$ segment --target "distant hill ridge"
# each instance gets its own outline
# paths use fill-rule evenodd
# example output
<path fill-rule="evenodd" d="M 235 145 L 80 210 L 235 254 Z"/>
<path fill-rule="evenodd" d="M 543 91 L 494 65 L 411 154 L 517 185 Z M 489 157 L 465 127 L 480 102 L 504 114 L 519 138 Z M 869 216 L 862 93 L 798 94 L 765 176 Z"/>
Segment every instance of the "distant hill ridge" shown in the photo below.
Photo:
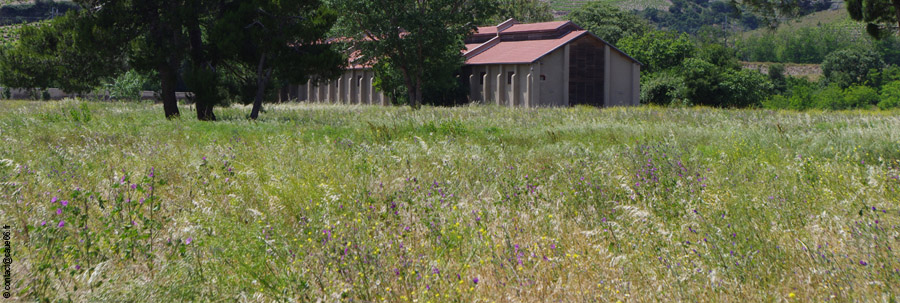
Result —
<path fill-rule="evenodd" d="M 668 9 L 672 4 L 672 2 L 668 0 L 598 0 L 612 4 L 624 10 L 643 10 L 649 8 L 655 8 L 663 10 Z M 588 0 L 543 0 L 541 1 L 549 2 L 557 17 L 561 17 L 566 15 L 570 12 L 588 3 L 594 1 Z"/>

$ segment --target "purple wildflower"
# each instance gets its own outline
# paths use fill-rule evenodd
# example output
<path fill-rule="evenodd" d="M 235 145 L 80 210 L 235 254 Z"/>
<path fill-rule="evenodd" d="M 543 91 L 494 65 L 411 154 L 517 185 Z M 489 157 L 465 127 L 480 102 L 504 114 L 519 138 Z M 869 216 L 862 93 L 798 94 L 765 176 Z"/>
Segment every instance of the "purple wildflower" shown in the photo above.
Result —
<path fill-rule="evenodd" d="M 69 202 L 70 201 L 64 200 L 63 199 L 60 203 L 63 207 L 67 206 Z"/>
<path fill-rule="evenodd" d="M 64 220 L 60 220 L 58 224 L 58 228 L 60 228 L 64 226 L 65 224 Z"/>
<path fill-rule="evenodd" d="M 53 197 L 52 199 L 51 197 L 51 203 L 56 203 L 58 199 L 57 197 Z"/>
<path fill-rule="evenodd" d="M 57 208 L 56 213 L 58 214 L 56 215 L 60 215 L 62 214 L 62 210 L 61 208 Z"/>
<path fill-rule="evenodd" d="M 861 266 L 866 266 L 869 264 L 866 261 L 862 260 L 860 260 L 859 263 Z"/>
<path fill-rule="evenodd" d="M 189 245 L 190 243 L 191 245 L 192 239 L 190 236 L 189 239 L 188 237 L 185 241 L 185 244 Z"/>
<path fill-rule="evenodd" d="M 479 282 L 479 280 L 476 276 L 473 280 L 474 285 L 475 284 L 478 284 Z"/>

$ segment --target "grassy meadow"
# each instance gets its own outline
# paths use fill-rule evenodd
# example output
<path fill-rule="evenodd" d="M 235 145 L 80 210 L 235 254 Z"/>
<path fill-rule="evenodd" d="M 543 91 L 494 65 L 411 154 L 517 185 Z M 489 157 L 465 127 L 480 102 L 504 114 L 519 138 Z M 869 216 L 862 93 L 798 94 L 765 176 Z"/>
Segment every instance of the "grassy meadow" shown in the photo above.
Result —
<path fill-rule="evenodd" d="M 181 301 L 302 302 L 588 302 L 723 301 L 727 302 L 892 301 L 900 291 L 900 112 L 787 112 L 698 108 L 616 108 L 512 109 L 484 106 L 445 108 L 370 107 L 292 104 L 269 106 L 258 122 L 247 121 L 248 107 L 216 109 L 221 122 L 196 122 L 189 107 L 182 107 L 183 120 L 164 120 L 161 106 L 148 103 L 88 103 L 70 100 L 59 102 L 0 101 L 0 225 L 12 226 L 12 300 L 30 301 L 177 302 Z"/>

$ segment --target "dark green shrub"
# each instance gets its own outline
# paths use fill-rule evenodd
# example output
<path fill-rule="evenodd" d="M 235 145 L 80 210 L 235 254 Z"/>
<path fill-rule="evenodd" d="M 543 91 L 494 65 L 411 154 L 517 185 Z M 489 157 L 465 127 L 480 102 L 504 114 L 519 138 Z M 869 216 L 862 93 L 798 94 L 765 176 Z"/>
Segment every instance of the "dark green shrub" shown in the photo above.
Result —
<path fill-rule="evenodd" d="M 816 91 L 813 97 L 814 101 L 814 107 L 819 109 L 836 110 L 845 109 L 843 90 L 838 86 L 833 84 Z"/>
<path fill-rule="evenodd" d="M 669 105 L 686 105 L 684 96 L 685 88 L 684 79 L 672 72 L 659 72 L 647 76 L 642 79 L 640 98 L 642 104 Z"/>
<path fill-rule="evenodd" d="M 721 73 L 718 67 L 706 61 L 695 58 L 689 58 L 683 61 L 680 72 L 684 79 L 685 91 L 685 96 L 692 104 L 699 105 L 720 106 L 722 97 L 719 93 L 719 84 L 721 81 Z"/>
<path fill-rule="evenodd" d="M 767 76 L 753 70 L 738 69 L 740 70 L 728 70 L 722 74 L 722 78 L 719 87 L 721 102 L 718 106 L 733 107 L 749 107 L 761 105 L 763 101 L 773 93 L 774 87 L 772 83 L 768 80 Z"/>
<path fill-rule="evenodd" d="M 879 96 L 877 91 L 873 88 L 865 86 L 852 86 L 844 91 L 844 103 L 847 108 L 861 108 L 865 109 L 877 104 L 879 101 Z"/>
<path fill-rule="evenodd" d="M 894 81 L 883 86 L 881 92 L 878 107 L 883 110 L 891 109 L 900 107 L 900 81 Z"/>

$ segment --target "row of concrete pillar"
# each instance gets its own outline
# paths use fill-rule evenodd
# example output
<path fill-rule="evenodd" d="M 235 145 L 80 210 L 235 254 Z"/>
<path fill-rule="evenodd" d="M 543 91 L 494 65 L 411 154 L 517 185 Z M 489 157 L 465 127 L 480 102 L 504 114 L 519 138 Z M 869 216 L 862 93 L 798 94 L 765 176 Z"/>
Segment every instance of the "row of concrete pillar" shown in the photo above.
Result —
<path fill-rule="evenodd" d="M 304 85 L 301 85 L 298 89 L 298 100 L 319 103 L 352 104 L 388 105 L 389 101 L 385 98 L 384 94 L 374 88 L 374 76 L 371 71 L 363 70 L 349 70 L 339 78 L 335 80 L 323 82 L 318 82 L 311 79 Z"/>

